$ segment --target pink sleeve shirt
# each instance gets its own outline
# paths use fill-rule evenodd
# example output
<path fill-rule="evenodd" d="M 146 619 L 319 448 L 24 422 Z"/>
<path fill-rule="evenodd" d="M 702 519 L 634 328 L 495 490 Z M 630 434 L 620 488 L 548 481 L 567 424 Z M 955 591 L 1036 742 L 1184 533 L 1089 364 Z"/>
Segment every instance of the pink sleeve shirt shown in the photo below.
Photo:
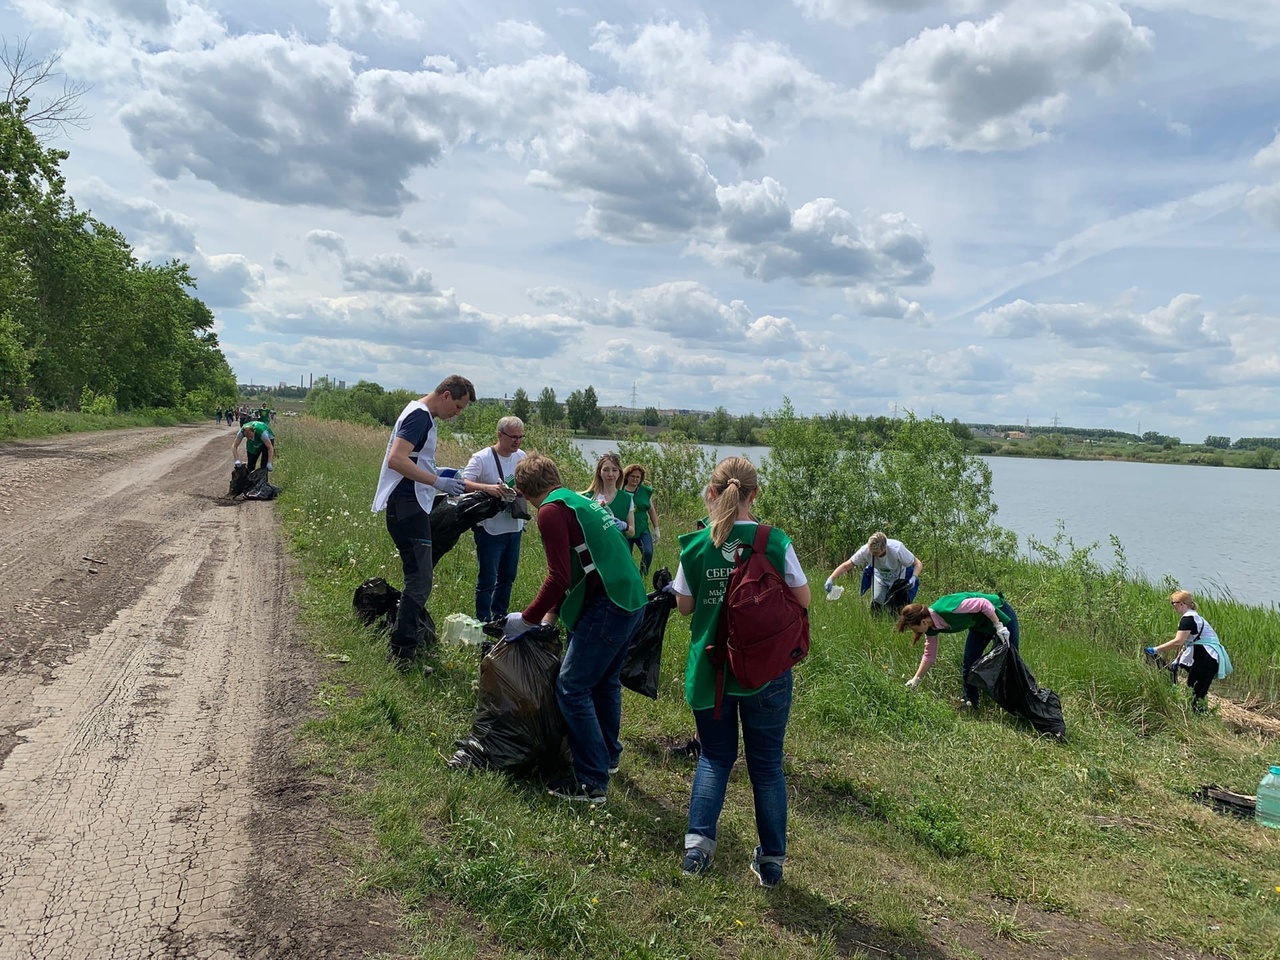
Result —
<path fill-rule="evenodd" d="M 965 614 L 981 614 L 992 620 L 998 619 L 992 602 L 982 598 L 975 597 L 966 599 L 959 604 L 955 612 Z M 927 669 L 932 666 L 936 658 L 938 646 L 938 638 L 936 634 L 931 636 L 925 635 L 925 645 L 922 657 L 922 665 Z M 950 625 L 937 613 L 930 608 L 929 613 L 933 627 L 940 631 L 946 631 L 950 629 Z"/>

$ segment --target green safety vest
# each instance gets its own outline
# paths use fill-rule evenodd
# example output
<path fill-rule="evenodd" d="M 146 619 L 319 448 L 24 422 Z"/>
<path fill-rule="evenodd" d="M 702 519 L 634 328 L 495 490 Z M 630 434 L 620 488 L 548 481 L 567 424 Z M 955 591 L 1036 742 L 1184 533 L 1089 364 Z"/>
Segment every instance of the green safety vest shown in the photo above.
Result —
<path fill-rule="evenodd" d="M 711 527 L 680 536 L 680 565 L 695 601 L 690 627 L 691 641 L 685 672 L 685 698 L 692 710 L 709 709 L 715 707 L 716 671 L 705 649 L 715 641 L 716 629 L 729 579 L 735 566 L 738 546 L 744 546 L 749 552 L 758 524 L 738 520 L 722 548 L 715 546 L 711 539 Z M 781 575 L 785 575 L 787 550 L 791 541 L 782 530 L 772 527 L 766 547 L 765 555 Z M 763 688 L 745 688 L 726 670 L 725 695 L 748 696 Z"/>
<path fill-rule="evenodd" d="M 244 425 L 243 429 L 246 439 L 246 448 L 249 454 L 255 454 L 263 449 L 263 436 L 271 437 L 269 427 L 261 421 L 254 421 Z"/>
<path fill-rule="evenodd" d="M 960 592 L 942 596 L 929 605 L 929 609 L 940 615 L 948 623 L 949 628 L 938 632 L 952 633 L 974 628 L 993 629 L 989 619 L 983 614 L 960 613 L 954 612 L 964 600 L 975 598 L 985 599 L 991 602 L 1000 621 L 1006 624 L 1012 619 L 1001 609 L 1005 601 L 998 595 L 975 592 Z"/>
<path fill-rule="evenodd" d="M 626 611 L 636 611 L 646 605 L 647 597 L 642 580 L 632 558 L 626 539 L 618 529 L 610 512 L 597 502 L 561 486 L 548 494 L 543 503 L 562 503 L 572 510 L 584 534 L 585 544 L 574 550 L 571 560 L 572 584 L 560 607 L 559 615 L 568 630 L 573 630 L 582 613 L 586 591 L 586 574 L 593 569 L 599 573 L 609 600 Z"/>
<path fill-rule="evenodd" d="M 636 537 L 650 531 L 649 511 L 653 492 L 653 488 L 640 484 L 632 494 L 635 508 L 635 533 Z"/>

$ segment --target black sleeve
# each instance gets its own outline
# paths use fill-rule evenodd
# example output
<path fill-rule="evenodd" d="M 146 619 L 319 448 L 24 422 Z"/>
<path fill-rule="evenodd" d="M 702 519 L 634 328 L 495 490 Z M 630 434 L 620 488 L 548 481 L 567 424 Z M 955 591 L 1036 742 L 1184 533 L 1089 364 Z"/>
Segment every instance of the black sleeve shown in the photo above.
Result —
<path fill-rule="evenodd" d="M 1194 617 L 1185 614 L 1180 620 L 1178 626 L 1178 631 L 1186 631 L 1194 635 L 1196 634 L 1196 623 Z"/>

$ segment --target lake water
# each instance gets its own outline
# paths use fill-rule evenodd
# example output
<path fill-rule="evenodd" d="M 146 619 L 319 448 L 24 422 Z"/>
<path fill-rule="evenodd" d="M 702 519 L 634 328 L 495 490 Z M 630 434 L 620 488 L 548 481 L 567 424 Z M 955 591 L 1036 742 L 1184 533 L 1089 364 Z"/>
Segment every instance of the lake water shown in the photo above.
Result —
<path fill-rule="evenodd" d="M 1280 471 L 1101 461 L 1066 461 L 1010 458 L 984 458 L 991 468 L 999 524 L 1018 534 L 1025 548 L 1027 537 L 1049 542 L 1060 524 L 1078 546 L 1099 542 L 1095 557 L 1109 567 L 1114 556 L 1108 539 L 1113 533 L 1121 540 L 1132 571 L 1156 582 L 1167 574 L 1192 592 L 1222 594 L 1224 586 L 1239 601 L 1266 606 L 1280 604 Z M 767 447 L 704 446 L 719 457 L 740 453 L 758 463 L 768 452 Z M 578 445 L 590 460 L 617 446 L 608 440 L 581 440 Z"/>

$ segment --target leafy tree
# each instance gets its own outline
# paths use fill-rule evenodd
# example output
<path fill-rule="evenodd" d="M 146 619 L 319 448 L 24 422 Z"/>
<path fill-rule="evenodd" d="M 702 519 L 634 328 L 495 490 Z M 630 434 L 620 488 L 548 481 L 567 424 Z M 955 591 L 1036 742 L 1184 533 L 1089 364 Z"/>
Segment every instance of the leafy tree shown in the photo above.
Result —
<path fill-rule="evenodd" d="M 599 429 L 603 422 L 602 416 L 598 406 L 598 395 L 591 384 L 582 392 L 582 416 L 585 429 L 595 431 Z"/>
<path fill-rule="evenodd" d="M 737 418 L 734 422 L 734 438 L 737 443 L 744 446 L 754 445 L 755 441 L 755 430 L 761 426 L 761 419 L 752 413 Z"/>
<path fill-rule="evenodd" d="M 564 409 L 557 400 L 554 389 L 548 386 L 543 388 L 535 404 L 539 421 L 543 424 L 549 426 L 554 426 L 564 419 Z"/>
<path fill-rule="evenodd" d="M 717 444 L 722 443 L 729 434 L 732 424 L 725 406 L 718 406 L 707 422 L 707 430 L 712 441 Z"/>
<path fill-rule="evenodd" d="M 1231 438 L 1226 436 L 1212 435 L 1208 435 L 1204 442 L 1204 446 L 1216 449 L 1230 449 L 1231 445 Z"/>
<path fill-rule="evenodd" d="M 5 87 L 3 100 L 7 105 L 22 102 L 27 105 L 25 122 L 31 129 L 50 134 L 63 131 L 67 126 L 85 129 L 90 115 L 82 108 L 82 99 L 89 86 L 69 80 L 57 67 L 61 60 L 61 54 L 50 54 L 40 58 L 29 52 L 27 40 L 19 40 L 12 43 L 7 39 L 0 39 L 0 83 Z M 32 106 L 34 96 L 40 88 L 53 84 L 60 80 L 61 92 L 48 95 Z"/>
<path fill-rule="evenodd" d="M 531 412 L 531 403 L 525 390 L 521 387 L 515 390 L 510 409 L 510 415 L 517 417 L 522 421 L 529 421 Z"/>
<path fill-rule="evenodd" d="M 586 404 L 583 390 L 573 390 L 566 400 L 565 406 L 569 427 L 574 431 L 585 429 L 587 424 L 586 417 Z"/>
<path fill-rule="evenodd" d="M 673 432 L 691 440 L 699 440 L 698 421 L 696 416 L 692 414 L 678 414 L 671 417 L 669 425 Z"/>
<path fill-rule="evenodd" d="M 649 406 L 644 409 L 642 417 L 642 424 L 645 426 L 658 426 L 660 423 L 660 416 L 656 407 Z"/>
<path fill-rule="evenodd" d="M 1260 469 L 1269 469 L 1275 452 L 1273 449 L 1266 447 L 1259 447 L 1251 453 L 1249 462 L 1252 467 Z"/>

